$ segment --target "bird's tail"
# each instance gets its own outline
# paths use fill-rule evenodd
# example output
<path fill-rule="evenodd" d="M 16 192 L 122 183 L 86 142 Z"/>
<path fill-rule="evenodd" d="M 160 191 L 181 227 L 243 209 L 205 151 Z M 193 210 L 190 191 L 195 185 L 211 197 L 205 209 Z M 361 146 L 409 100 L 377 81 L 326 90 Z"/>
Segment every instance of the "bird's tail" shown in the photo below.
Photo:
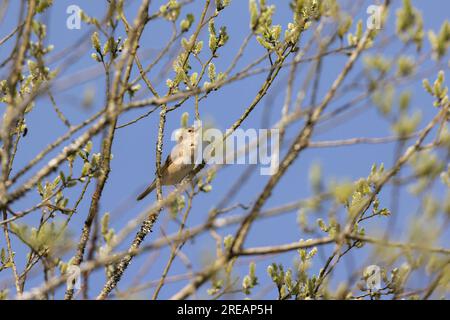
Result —
<path fill-rule="evenodd" d="M 154 180 L 149 187 L 147 187 L 145 191 L 140 194 L 137 198 L 137 201 L 139 201 L 146 197 L 149 194 L 155 189 L 156 185 L 156 180 Z"/>

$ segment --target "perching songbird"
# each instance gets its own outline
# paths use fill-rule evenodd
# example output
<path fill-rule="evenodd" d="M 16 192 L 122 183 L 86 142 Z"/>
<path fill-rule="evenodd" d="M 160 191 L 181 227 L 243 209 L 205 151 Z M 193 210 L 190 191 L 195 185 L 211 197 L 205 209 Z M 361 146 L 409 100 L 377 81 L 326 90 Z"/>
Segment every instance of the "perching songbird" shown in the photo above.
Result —
<path fill-rule="evenodd" d="M 179 129 L 177 142 L 161 168 L 161 185 L 174 185 L 179 183 L 195 168 L 195 157 L 198 145 L 197 138 L 197 130 L 193 127 Z M 156 177 L 151 184 L 137 197 L 138 202 L 144 198 L 156 188 Z"/>

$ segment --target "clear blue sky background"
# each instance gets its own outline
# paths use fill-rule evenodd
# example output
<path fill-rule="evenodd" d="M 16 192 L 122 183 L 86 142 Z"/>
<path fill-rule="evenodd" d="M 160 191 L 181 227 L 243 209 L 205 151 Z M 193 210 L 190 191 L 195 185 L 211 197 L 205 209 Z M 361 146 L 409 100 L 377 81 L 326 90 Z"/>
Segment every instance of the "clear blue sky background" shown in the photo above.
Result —
<path fill-rule="evenodd" d="M 151 199 L 137 203 L 133 200 L 138 191 L 153 179 L 158 116 L 156 111 L 153 115 L 133 125 L 118 131 L 114 140 L 112 170 L 101 200 L 100 213 L 112 212 L 111 224 L 117 231 L 149 204 Z M 279 184 L 264 208 L 268 208 L 310 196 L 311 192 L 308 180 L 308 169 L 317 161 L 322 165 L 325 179 L 352 180 L 367 176 L 373 163 L 384 163 L 388 167 L 392 164 L 394 144 L 380 145 L 362 145 L 338 148 L 308 150 L 302 154 Z M 66 7 L 76 3 L 89 15 L 99 17 L 104 15 L 107 1 L 59 0 L 41 17 L 48 20 L 48 43 L 55 46 L 54 54 L 84 38 L 84 42 L 72 50 L 86 48 L 83 54 L 72 63 L 62 75 L 73 75 L 87 68 L 100 67 L 90 57 L 90 27 L 82 23 L 81 31 L 66 29 Z M 199 103 L 202 120 L 211 120 L 218 128 L 226 129 L 238 118 L 257 93 L 265 75 L 259 75 L 225 87 Z M 12 173 L 24 165 L 57 136 L 62 134 L 67 130 L 58 119 L 47 100 L 39 100 L 35 108 L 27 117 L 29 133 L 21 142 Z M 76 124 L 98 111 L 104 104 L 104 81 L 101 75 L 55 93 L 55 98 L 60 108 L 72 123 Z M 389 125 L 373 107 L 348 121 L 318 130 L 313 137 L 313 141 L 359 137 L 380 137 L 392 134 Z M 217 71 L 225 71 L 248 32 L 249 18 L 247 0 L 235 0 L 216 20 L 216 27 L 226 23 L 230 36 L 229 44 L 219 51 L 219 57 L 215 62 Z M 255 224 L 245 246 L 252 246 L 281 244 L 312 236 L 302 234 L 296 223 L 296 211 L 275 218 L 265 219 Z M 227 191 L 237 177 L 247 168 L 243 165 L 234 165 L 221 170 L 213 183 L 213 192 L 198 195 L 187 223 L 189 227 L 204 222 L 208 212 Z M 272 124 L 277 120 L 284 97 L 286 76 L 284 70 L 261 103 L 245 122 L 243 128 L 260 128 L 264 105 L 272 99 Z M 141 53 L 148 50 L 151 59 L 170 37 L 171 28 L 168 22 L 159 19 L 148 25 L 142 37 Z M 426 29 L 438 30 L 450 11 L 450 3 L 444 0 L 416 1 L 412 2 L 423 14 Z M 205 256 L 214 253 L 214 241 L 207 233 L 186 244 L 184 251 L 192 261 L 196 270 L 202 267 Z M 418 200 L 402 192 L 396 231 L 392 238 L 401 239 L 402 233 L 416 209 Z M 431 98 L 421 87 L 420 80 L 409 88 L 413 91 L 412 107 L 422 111 L 424 125 L 435 113 Z M 322 85 L 319 89 L 319 100 L 341 70 L 346 58 L 330 56 L 325 60 Z M 268 178 L 254 174 L 236 197 L 242 204 L 250 204 Z M 292 267 L 295 252 L 257 261 L 257 273 L 263 283 L 268 283 L 267 265 L 275 261 Z M 336 284 L 347 277 L 346 268 L 366 263 L 367 249 L 361 249 L 349 256 L 337 270 Z M 151 253 L 146 253 L 133 261 L 119 285 L 120 290 L 130 285 Z M 19 1 L 12 1 L 4 21 L 0 26 L 0 38 L 9 33 L 17 22 Z M 166 249 L 157 258 L 150 270 L 140 281 L 145 282 L 159 278 L 169 255 Z M 288 1 L 268 1 L 277 5 L 274 23 L 281 23 L 284 29 L 291 18 Z M 71 229 L 77 241 L 91 199 L 85 198 L 75 216 Z M 181 113 L 187 111 L 193 116 L 193 101 L 189 100 L 182 108 L 168 115 L 167 133 L 178 127 Z M 237 70 L 265 52 L 253 39 Z M 91 276 L 91 294 L 97 294 L 106 280 L 102 269 Z M 31 192 L 13 207 L 18 210 L 29 207 L 40 200 L 37 192 Z M 82 98 L 86 90 L 95 90 L 93 107 L 87 111 L 81 106 Z M 402 1 L 394 0 L 385 32 L 392 34 L 395 24 L 395 11 Z M 14 246 L 19 269 L 23 268 L 27 249 L 15 241 Z M 146 243 L 160 236 L 160 228 L 166 224 L 168 213 L 164 212 Z M 159 296 L 166 299 L 185 283 L 166 284 Z M 182 10 L 182 16 L 193 11 L 198 18 L 203 1 L 196 1 Z M 311 271 L 317 273 L 323 263 L 323 257 L 332 247 L 328 247 L 315 259 Z M 128 1 L 129 5 L 126 11 L 129 21 L 134 18 L 139 1 Z M 182 263 L 177 258 L 169 275 L 187 272 Z M 367 232 L 374 235 L 387 225 L 379 218 L 376 225 Z M 145 111 L 141 110 L 121 116 L 120 124 L 132 119 Z M 0 52 L 0 61 L 8 54 L 14 41 L 9 41 Z M 389 187 L 380 195 L 384 205 L 389 206 Z M 36 212 L 25 220 L 33 225 L 38 221 L 40 213 Z M 29 281 L 27 289 L 42 282 L 43 278 L 35 277 Z M 399 49 L 398 43 L 382 54 L 393 56 Z M 177 225 L 171 222 L 164 227 L 169 234 L 177 229 Z M 0 289 L 5 285 L 8 272 L 0 274 Z M 163 1 L 152 1 L 151 12 L 155 12 Z M 360 61 L 348 79 L 353 79 L 362 66 Z M 358 10 L 357 18 L 367 19 L 366 10 Z M 289 137 L 294 137 L 299 127 L 295 126 L 287 132 Z M 303 81 L 307 69 L 301 66 L 299 80 Z M 171 143 L 168 134 L 165 141 L 165 155 Z M 156 79 L 159 71 L 155 69 L 150 75 L 150 79 Z M 343 99 L 329 107 L 330 111 L 342 104 Z M 223 235 L 234 232 L 234 228 L 219 231 Z M 276 293 L 272 290 L 263 298 L 274 298 Z M 96 137 L 94 150 L 98 151 L 100 138 Z M 143 292 L 141 297 L 148 298 L 153 290 Z M 149 97 L 144 87 L 138 95 Z M 200 37 L 207 43 L 207 33 L 203 32 Z M 0 247 L 5 247 L 4 238 L 0 236 Z M 163 93 L 165 77 L 158 89 Z M 429 49 L 428 41 L 424 40 L 424 51 Z M 373 2 L 363 1 L 363 9 Z M 320 216 L 310 216 L 311 223 Z M 436 72 L 429 76 L 434 82 Z M 121 248 L 129 246 L 130 238 Z M 56 68 L 60 62 L 50 65 Z M 448 243 L 448 235 L 442 242 Z M 123 29 L 117 32 L 123 36 Z M 92 195 L 93 183 L 89 190 Z M 5 69 L 0 74 L 3 79 Z M 80 191 L 76 187 L 74 195 Z M 206 294 L 201 290 L 200 297 Z M 408 54 L 415 55 L 411 49 Z M 243 213 L 237 209 L 234 213 Z"/>

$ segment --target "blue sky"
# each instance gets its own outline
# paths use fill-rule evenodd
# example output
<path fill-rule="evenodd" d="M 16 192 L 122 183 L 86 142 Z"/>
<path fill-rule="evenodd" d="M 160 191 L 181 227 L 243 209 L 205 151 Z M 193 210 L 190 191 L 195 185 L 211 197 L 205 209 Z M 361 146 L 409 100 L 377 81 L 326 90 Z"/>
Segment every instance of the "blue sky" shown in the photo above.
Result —
<path fill-rule="evenodd" d="M 136 203 L 133 198 L 154 176 L 155 145 L 158 125 L 158 112 L 134 125 L 118 130 L 113 146 L 112 170 L 101 200 L 100 213 L 112 212 L 111 226 L 118 230 L 150 204 L 149 200 Z M 312 192 L 308 180 L 309 169 L 313 163 L 321 163 L 325 180 L 352 180 L 367 176 L 373 163 L 384 163 L 388 168 L 392 164 L 394 144 L 380 144 L 321 149 L 310 149 L 303 153 L 280 182 L 264 208 L 269 208 L 309 196 Z M 66 29 L 66 8 L 73 3 L 79 6 L 89 15 L 100 17 L 105 13 L 104 1 L 70 0 L 58 0 L 42 18 L 48 21 L 48 43 L 55 46 L 54 54 L 84 38 L 84 43 L 70 51 L 87 48 L 60 76 L 71 76 L 82 70 L 99 67 L 90 57 L 92 50 L 89 41 L 91 28 L 83 23 L 80 31 Z M 227 86 L 200 102 L 200 113 L 203 121 L 211 121 L 219 128 L 225 130 L 239 117 L 257 93 L 266 75 L 258 75 Z M 20 145 L 13 171 L 25 164 L 56 137 L 64 133 L 66 129 L 56 116 L 47 100 L 40 99 L 34 109 L 27 117 L 29 132 Z M 104 80 L 101 75 L 55 93 L 55 98 L 60 108 L 72 123 L 76 124 L 98 111 L 104 104 Z M 372 106 L 350 120 L 331 127 L 319 126 L 313 137 L 313 141 L 341 139 L 355 137 L 381 137 L 391 135 L 390 126 Z M 248 32 L 249 18 L 247 1 L 235 0 L 216 20 L 216 27 L 226 23 L 230 37 L 228 45 L 220 50 L 215 63 L 217 71 L 225 71 Z M 296 223 L 296 211 L 275 218 L 265 219 L 255 224 L 246 243 L 246 247 L 281 244 L 312 236 L 302 234 Z M 247 168 L 243 165 L 232 165 L 220 171 L 213 183 L 213 192 L 197 196 L 186 225 L 194 226 L 205 221 L 209 210 L 224 196 L 237 177 Z M 284 97 L 284 84 L 288 75 L 284 70 L 267 95 L 245 122 L 243 128 L 261 128 L 261 119 L 267 103 L 272 101 L 271 125 L 277 121 Z M 147 26 L 141 41 L 141 56 L 144 61 L 154 57 L 170 36 L 171 29 L 168 22 L 158 19 Z M 438 30 L 450 11 L 450 3 L 446 1 L 416 1 L 412 3 L 422 11 L 426 29 Z M 201 267 L 205 256 L 214 252 L 214 240 L 207 234 L 185 244 L 184 250 L 197 270 Z M 422 126 L 435 115 L 431 97 L 422 89 L 420 80 L 408 86 L 413 93 L 412 106 L 422 111 Z M 346 55 L 326 57 L 323 67 L 323 80 L 318 92 L 320 100 L 345 64 Z M 401 239 L 402 233 L 419 201 L 404 191 L 401 195 L 400 210 L 393 239 Z M 251 203 L 268 178 L 254 174 L 231 203 L 238 201 L 246 205 Z M 275 257 L 271 257 L 257 262 L 257 274 L 266 285 L 269 280 L 265 271 L 268 264 L 276 261 L 292 267 L 295 251 Z M 8 34 L 16 24 L 18 15 L 18 1 L 12 1 L 4 20 L 0 25 L 0 38 Z M 127 287 L 152 253 L 147 253 L 133 261 L 119 285 L 120 290 Z M 181 113 L 188 112 L 194 117 L 193 99 L 167 116 L 167 133 L 179 126 Z M 159 278 L 169 253 L 166 249 L 159 254 L 154 264 L 140 281 L 145 282 Z M 348 258 L 336 271 L 337 281 L 346 279 L 346 265 L 363 263 L 369 249 L 361 249 Z M 168 213 L 164 212 L 154 230 L 146 239 L 147 244 L 159 236 L 162 226 L 168 234 L 177 230 L 177 224 L 168 221 Z M 86 197 L 73 219 L 71 230 L 77 240 L 90 203 Z M 273 24 L 279 23 L 284 27 L 292 17 L 286 1 L 268 1 L 278 5 Z M 265 52 L 253 38 L 237 70 Z M 91 275 L 91 294 L 96 295 L 106 280 L 102 269 Z M 18 210 L 29 207 L 39 200 L 38 192 L 31 192 L 13 207 Z M 385 32 L 392 35 L 395 26 L 395 11 L 402 1 L 394 0 Z M 15 241 L 14 245 L 19 269 L 23 268 L 26 248 Z M 95 94 L 92 108 L 88 109 L 81 107 L 83 96 L 87 90 L 94 90 Z M 183 283 L 166 284 L 159 298 L 169 298 Z M 198 19 L 202 1 L 196 1 L 182 10 L 182 16 L 192 11 Z M 128 19 L 133 20 L 139 1 L 128 1 L 129 5 L 126 10 Z M 145 112 L 140 110 L 122 115 L 118 123 L 125 123 Z M 176 258 L 170 276 L 186 272 L 185 266 Z M 369 229 L 374 234 L 386 228 L 386 223 L 380 219 Z M 400 47 L 398 43 L 380 53 L 393 57 Z M 390 204 L 390 186 L 380 196 L 386 207 Z M 9 41 L 0 52 L 1 62 L 9 51 L 14 41 Z M 312 267 L 312 272 L 317 272 L 323 263 L 319 254 Z M 35 212 L 25 220 L 31 224 L 39 221 L 39 213 Z M 361 59 L 348 78 L 353 79 L 361 69 Z M 40 284 L 43 279 L 37 277 L 30 280 L 27 288 Z M 297 89 L 306 72 L 306 67 L 300 67 L 298 71 L 302 74 L 296 84 Z M 295 137 L 299 125 L 288 130 L 288 137 Z M 349 98 L 343 99 L 329 106 L 330 112 Z M 151 12 L 155 11 L 163 1 L 152 1 Z M 356 18 L 366 19 L 365 10 L 358 10 Z M 165 156 L 171 143 L 168 134 L 165 140 Z M 158 79 L 158 68 L 149 74 L 151 79 Z M 235 232 L 233 228 L 220 230 L 221 235 Z M 94 151 L 99 149 L 99 136 L 94 141 Z M 8 273 L 0 273 L 0 290 L 3 281 Z M 158 87 L 160 92 L 165 92 L 164 79 Z M 143 292 L 141 297 L 148 298 L 153 290 Z M 274 298 L 276 293 L 272 290 L 264 298 Z M 199 37 L 207 42 L 207 33 L 203 32 Z M 150 97 L 143 85 L 142 97 Z M 424 51 L 429 50 L 429 43 L 425 39 Z M 370 1 L 362 1 L 362 8 L 366 8 Z M 4 238 L 0 236 L 0 247 L 4 247 Z M 150 53 L 148 59 L 142 56 L 143 51 Z M 310 222 L 315 221 L 320 215 L 310 217 Z M 122 249 L 129 245 L 131 238 L 123 244 Z M 436 73 L 432 73 L 429 80 L 434 81 Z M 123 36 L 124 32 L 120 27 L 117 33 Z M 0 78 L 4 77 L 5 69 L 0 71 Z M 412 47 L 407 53 L 415 55 Z M 450 240 L 448 233 L 443 243 Z M 92 195 L 93 183 L 88 190 Z M 206 295 L 204 288 L 199 297 Z M 30 172 L 20 182 L 31 176 Z M 431 63 L 425 60 L 423 67 Z M 45 160 L 36 167 L 45 165 Z M 328 246 L 323 253 L 330 252 Z M 441 197 L 445 194 L 437 190 Z M 244 213 L 236 209 L 235 213 Z"/>

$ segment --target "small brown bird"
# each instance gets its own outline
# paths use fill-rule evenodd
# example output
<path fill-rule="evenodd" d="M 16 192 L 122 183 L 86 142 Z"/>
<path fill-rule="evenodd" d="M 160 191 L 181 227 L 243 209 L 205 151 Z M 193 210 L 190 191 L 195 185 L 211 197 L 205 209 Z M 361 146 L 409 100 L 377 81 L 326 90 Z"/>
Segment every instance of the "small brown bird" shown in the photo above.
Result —
<path fill-rule="evenodd" d="M 161 185 L 174 185 L 179 183 L 195 168 L 195 157 L 198 145 L 197 138 L 197 130 L 193 127 L 179 129 L 177 143 L 161 168 Z M 151 184 L 137 197 L 137 201 L 142 200 L 156 188 L 156 177 Z"/>

